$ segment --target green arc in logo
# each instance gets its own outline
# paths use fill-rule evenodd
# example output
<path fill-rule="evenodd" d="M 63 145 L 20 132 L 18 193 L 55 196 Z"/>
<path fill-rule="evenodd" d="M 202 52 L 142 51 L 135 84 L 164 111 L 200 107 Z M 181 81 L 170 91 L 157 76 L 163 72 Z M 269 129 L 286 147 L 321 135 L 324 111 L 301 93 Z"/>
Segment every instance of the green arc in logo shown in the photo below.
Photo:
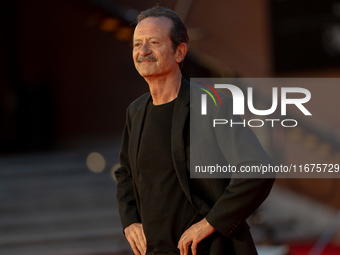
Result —
<path fill-rule="evenodd" d="M 204 91 L 208 94 L 210 95 L 210 96 L 213 100 L 215 104 L 216 107 L 217 105 L 216 101 L 211 93 L 207 90 L 203 88 L 199 88 Z"/>

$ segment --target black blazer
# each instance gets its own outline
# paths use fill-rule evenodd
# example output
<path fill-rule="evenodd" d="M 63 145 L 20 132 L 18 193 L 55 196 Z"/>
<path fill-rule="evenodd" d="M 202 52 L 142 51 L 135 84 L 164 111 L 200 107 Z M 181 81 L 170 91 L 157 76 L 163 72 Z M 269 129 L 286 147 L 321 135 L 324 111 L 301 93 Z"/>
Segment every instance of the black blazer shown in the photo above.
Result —
<path fill-rule="evenodd" d="M 267 197 L 275 179 L 236 179 L 230 185 L 230 178 L 218 179 L 190 179 L 189 174 L 190 161 L 189 130 L 190 84 L 182 78 L 182 84 L 174 108 L 171 135 L 171 143 L 173 163 L 181 186 L 187 197 L 201 215 L 205 216 L 208 221 L 216 230 L 211 239 L 211 254 L 242 254 L 246 255 L 257 254 L 255 247 L 252 240 L 246 220 Z M 146 93 L 128 106 L 126 117 L 126 123 L 123 134 L 120 156 L 121 167 L 115 173 L 117 180 L 117 197 L 121 221 L 123 229 L 132 223 L 141 222 L 139 211 L 139 199 L 137 189 L 138 172 L 137 167 L 137 154 L 142 127 L 147 105 L 151 98 L 150 93 Z M 223 154 L 228 162 L 237 165 L 272 164 L 271 160 L 260 144 L 252 131 L 248 127 L 232 128 L 223 135 L 226 139 L 226 146 L 220 145 Z M 223 105 L 228 105 L 226 114 L 237 121 L 241 121 L 239 117 L 232 117 L 232 100 L 228 97 L 223 95 Z"/>

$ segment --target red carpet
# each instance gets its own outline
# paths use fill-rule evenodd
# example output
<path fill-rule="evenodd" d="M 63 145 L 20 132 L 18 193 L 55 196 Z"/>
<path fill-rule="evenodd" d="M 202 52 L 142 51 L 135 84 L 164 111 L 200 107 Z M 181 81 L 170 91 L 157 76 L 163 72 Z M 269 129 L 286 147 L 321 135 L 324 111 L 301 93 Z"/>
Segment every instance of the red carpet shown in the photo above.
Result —
<path fill-rule="evenodd" d="M 290 251 L 289 255 L 308 255 L 308 254 L 312 247 L 311 245 L 291 245 L 290 247 Z M 328 245 L 324 250 L 321 255 L 340 255 L 340 246 L 334 246 Z"/>

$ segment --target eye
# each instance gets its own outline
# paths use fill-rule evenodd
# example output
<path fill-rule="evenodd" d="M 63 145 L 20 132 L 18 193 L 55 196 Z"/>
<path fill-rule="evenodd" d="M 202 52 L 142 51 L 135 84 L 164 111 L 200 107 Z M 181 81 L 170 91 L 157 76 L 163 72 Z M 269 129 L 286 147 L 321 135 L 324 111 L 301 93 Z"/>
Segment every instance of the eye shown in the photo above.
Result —
<path fill-rule="evenodd" d="M 152 41 L 151 44 L 156 45 L 160 43 L 157 41 Z"/>
<path fill-rule="evenodd" d="M 140 43 L 136 43 L 132 46 L 135 48 L 140 46 Z"/>

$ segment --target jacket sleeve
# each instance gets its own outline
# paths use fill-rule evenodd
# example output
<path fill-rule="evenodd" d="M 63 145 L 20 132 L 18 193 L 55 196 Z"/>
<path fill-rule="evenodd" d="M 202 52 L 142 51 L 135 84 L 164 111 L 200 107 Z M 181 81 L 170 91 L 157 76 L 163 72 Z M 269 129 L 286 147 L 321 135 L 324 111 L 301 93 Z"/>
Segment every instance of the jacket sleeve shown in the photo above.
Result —
<path fill-rule="evenodd" d="M 214 205 L 210 211 L 206 216 L 207 221 L 220 233 L 229 238 L 230 238 L 244 225 L 246 220 L 260 205 L 264 201 L 268 195 L 274 181 L 274 179 L 236 179 L 233 184 L 226 187 L 224 193 Z"/>
<path fill-rule="evenodd" d="M 237 174 L 233 183 L 225 187 L 224 193 L 216 202 L 206 216 L 207 221 L 219 232 L 230 239 L 244 224 L 247 218 L 259 207 L 269 194 L 274 181 L 275 175 L 271 174 L 264 177 L 260 172 L 251 176 L 244 174 Z M 245 166 L 273 165 L 273 163 L 268 155 L 264 150 L 252 130 L 247 126 L 237 124 L 232 127 L 229 126 L 222 128 L 217 127 L 216 134 L 219 146 L 224 156 L 230 165 L 236 166 L 239 171 L 241 166 Z M 227 117 L 235 123 L 242 123 L 243 121 L 240 116 L 232 114 L 232 100 L 227 99 L 224 103 L 227 107 L 221 107 L 223 112 L 217 114 Z"/>
<path fill-rule="evenodd" d="M 129 145 L 131 129 L 131 119 L 128 107 L 126 117 L 126 122 L 123 133 L 122 144 L 120 153 L 119 158 L 121 167 L 116 170 L 115 174 L 117 182 L 117 197 L 119 212 L 123 230 L 128 226 L 133 223 L 140 223 L 141 221 L 137 206 L 134 190 L 133 180 L 131 170 L 129 156 Z"/>

